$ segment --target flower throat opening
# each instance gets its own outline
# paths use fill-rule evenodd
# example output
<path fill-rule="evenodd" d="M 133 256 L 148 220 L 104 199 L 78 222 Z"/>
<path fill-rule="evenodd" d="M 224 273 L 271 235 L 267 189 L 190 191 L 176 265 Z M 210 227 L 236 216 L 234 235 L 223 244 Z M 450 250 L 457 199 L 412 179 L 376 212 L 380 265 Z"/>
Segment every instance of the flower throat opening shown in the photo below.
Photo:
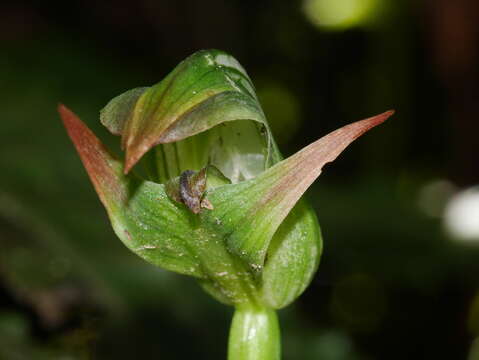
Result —
<path fill-rule="evenodd" d="M 252 179 L 265 170 L 268 148 L 266 133 L 263 125 L 251 120 L 237 120 L 220 124 L 206 131 L 177 142 L 158 145 L 148 152 L 140 162 L 147 178 L 152 181 L 162 183 L 179 176 L 186 170 L 198 171 L 208 165 L 214 165 L 227 178 L 233 183 Z"/>

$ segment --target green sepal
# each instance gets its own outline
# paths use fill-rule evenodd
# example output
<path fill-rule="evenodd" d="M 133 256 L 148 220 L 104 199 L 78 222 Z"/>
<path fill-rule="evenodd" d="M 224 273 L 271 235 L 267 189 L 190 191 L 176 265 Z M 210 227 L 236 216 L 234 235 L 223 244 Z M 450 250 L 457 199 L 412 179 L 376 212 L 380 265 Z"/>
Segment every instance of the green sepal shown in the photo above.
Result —
<path fill-rule="evenodd" d="M 121 211 L 112 211 L 107 207 L 110 219 L 116 234 L 130 250 L 149 262 L 162 268 L 184 274 L 202 278 L 207 277 L 194 251 L 191 247 L 190 243 L 195 226 L 194 220 L 188 210 L 183 206 L 179 206 L 168 197 L 165 191 L 164 185 L 146 181 L 130 181 L 130 197 L 128 202 L 122 205 Z"/>
<path fill-rule="evenodd" d="M 259 302 L 259 295 L 254 276 L 246 263 L 238 257 L 227 250 L 222 234 L 218 231 L 217 224 L 202 223 L 201 216 L 192 213 L 188 207 L 169 198 L 165 190 L 165 185 L 139 179 L 132 174 L 124 176 L 122 163 L 111 155 L 103 145 L 78 117 L 61 105 L 59 110 L 69 135 L 72 140 L 93 183 L 96 190 L 106 209 L 116 234 L 129 249 L 147 261 L 161 268 L 196 277 L 205 288 L 215 297 L 221 301 L 233 305 Z M 211 170 L 212 185 L 223 187 L 226 182 L 217 171 Z"/>
<path fill-rule="evenodd" d="M 267 255 L 262 273 L 260 288 L 260 295 L 263 304 L 275 309 L 283 308 L 298 298 L 310 283 L 319 265 L 322 249 L 322 237 L 318 221 L 315 213 L 311 206 L 302 198 L 291 211 L 279 227 L 272 239 L 268 248 Z"/>
<path fill-rule="evenodd" d="M 208 197 L 216 209 L 211 213 L 203 213 L 204 221 L 220 221 L 222 234 L 226 239 L 229 250 L 247 262 L 254 271 L 261 272 L 265 264 L 265 259 L 273 237 L 282 223 L 307 189 L 320 174 L 324 164 L 332 161 L 353 141 L 366 131 L 386 120 L 393 112 L 386 113 L 347 125 L 323 137 L 292 156 L 276 164 L 251 180 L 218 188 L 208 193 Z M 284 225 L 294 227 L 297 222 L 305 221 L 311 225 L 305 227 L 310 232 L 307 236 L 317 240 L 319 236 L 319 230 L 314 230 L 317 226 L 310 216 L 305 215 L 304 210 L 299 209 L 297 214 L 292 216 L 298 219 Z M 288 236 L 301 239 L 301 232 L 293 231 L 282 240 L 288 248 Z M 281 295 L 275 306 L 281 306 L 289 301 L 290 296 Z M 315 269 L 318 260 L 314 260 L 304 269 Z M 304 273 L 304 279 L 309 279 L 311 275 L 309 270 Z M 282 268 L 272 264 L 271 268 Z M 282 259 L 279 255 L 273 258 Z M 302 284 L 298 289 L 305 288 Z"/>
<path fill-rule="evenodd" d="M 206 277 L 196 256 L 187 245 L 195 228 L 188 210 L 179 206 L 168 198 L 163 185 L 141 180 L 132 175 L 127 176 L 123 175 L 123 165 L 103 145 L 81 120 L 64 106 L 60 106 L 59 110 L 67 130 L 76 148 L 102 202 L 106 209 L 116 234 L 128 248 L 149 262 L 153 264 L 169 270 L 198 277 Z"/>

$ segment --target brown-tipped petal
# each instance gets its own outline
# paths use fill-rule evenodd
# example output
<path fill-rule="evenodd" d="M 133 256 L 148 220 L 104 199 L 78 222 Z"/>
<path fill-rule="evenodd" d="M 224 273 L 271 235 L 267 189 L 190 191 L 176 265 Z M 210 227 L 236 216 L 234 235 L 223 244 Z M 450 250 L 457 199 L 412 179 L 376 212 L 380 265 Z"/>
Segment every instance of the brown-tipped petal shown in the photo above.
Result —
<path fill-rule="evenodd" d="M 62 104 L 59 104 L 58 110 L 68 134 L 79 154 L 83 164 L 103 204 L 108 208 L 112 205 L 112 202 L 123 202 L 126 198 L 126 180 L 123 176 L 121 170 L 121 163 L 112 156 L 100 141 L 93 133 L 75 114 Z"/>

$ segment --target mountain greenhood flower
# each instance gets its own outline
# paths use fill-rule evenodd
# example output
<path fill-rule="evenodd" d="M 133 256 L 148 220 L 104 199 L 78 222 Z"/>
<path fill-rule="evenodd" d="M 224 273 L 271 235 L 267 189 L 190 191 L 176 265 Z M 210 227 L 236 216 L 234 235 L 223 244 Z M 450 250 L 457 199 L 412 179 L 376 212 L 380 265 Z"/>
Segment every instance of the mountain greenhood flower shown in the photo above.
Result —
<path fill-rule="evenodd" d="M 315 213 L 301 196 L 319 175 L 324 164 L 332 161 L 355 139 L 390 116 L 392 111 L 348 125 L 329 134 L 284 160 L 276 145 L 250 79 L 243 67 L 231 56 L 220 50 L 198 51 L 182 62 L 165 78 L 154 86 L 133 89 L 111 100 L 100 113 L 100 121 L 114 134 L 120 136 L 125 158 L 124 162 L 113 156 L 79 118 L 64 106 L 58 106 L 61 117 L 112 223 L 115 233 L 130 250 L 154 265 L 196 278 L 205 290 L 221 302 L 240 308 L 279 309 L 291 303 L 305 290 L 317 269 L 322 248 L 321 234 Z M 248 316 L 235 315 L 236 323 L 243 326 Z"/>

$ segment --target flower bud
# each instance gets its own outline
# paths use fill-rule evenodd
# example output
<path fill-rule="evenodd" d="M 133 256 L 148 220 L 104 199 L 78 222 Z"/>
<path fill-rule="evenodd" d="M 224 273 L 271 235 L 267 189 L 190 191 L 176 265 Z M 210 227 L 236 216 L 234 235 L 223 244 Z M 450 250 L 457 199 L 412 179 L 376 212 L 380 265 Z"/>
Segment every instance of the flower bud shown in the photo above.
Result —
<path fill-rule="evenodd" d="M 343 127 L 313 143 L 289 158 L 282 160 L 250 79 L 239 63 L 228 54 L 215 50 L 197 52 L 178 65 L 164 80 L 154 86 L 133 89 L 113 99 L 101 112 L 100 120 L 113 134 L 120 135 L 125 155 L 124 163 L 110 154 L 90 130 L 71 112 L 61 105 L 59 110 L 68 132 L 107 211 L 115 232 L 128 248 L 149 262 L 165 269 L 196 277 L 206 291 L 222 302 L 233 305 L 256 304 L 271 308 L 280 308 L 289 304 L 303 292 L 317 269 L 322 247 L 320 229 L 314 212 L 301 196 L 319 175 L 324 164 L 332 161 L 355 139 L 390 116 L 390 112 Z M 142 175 L 136 171 L 139 166 L 144 168 Z"/>

